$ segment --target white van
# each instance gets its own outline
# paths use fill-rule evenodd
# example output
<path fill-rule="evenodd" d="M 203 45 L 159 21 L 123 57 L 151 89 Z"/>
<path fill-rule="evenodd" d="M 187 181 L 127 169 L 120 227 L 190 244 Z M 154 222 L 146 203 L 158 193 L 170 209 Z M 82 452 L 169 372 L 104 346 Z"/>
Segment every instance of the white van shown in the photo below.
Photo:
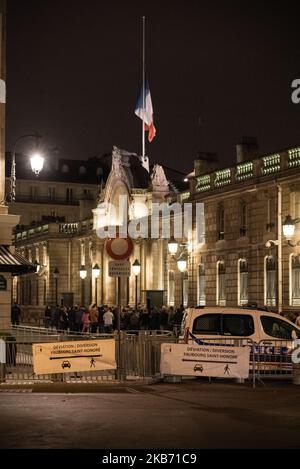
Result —
<path fill-rule="evenodd" d="M 185 312 L 182 321 L 180 342 L 189 343 L 195 342 L 201 345 L 221 345 L 250 346 L 250 370 L 254 370 L 252 366 L 259 367 L 260 373 L 265 376 L 288 376 L 292 370 L 291 354 L 294 347 L 294 340 L 300 337 L 300 328 L 281 315 L 255 309 L 234 308 L 226 307 L 205 307 L 203 308 L 188 308 Z"/>
<path fill-rule="evenodd" d="M 193 336 L 197 338 L 208 339 L 214 337 L 238 339 L 250 339 L 256 343 L 260 342 L 270 344 L 279 340 L 292 342 L 295 338 L 300 338 L 300 328 L 282 316 L 269 312 L 253 309 L 222 307 L 204 307 L 202 308 L 187 308 L 184 314 L 181 327 L 181 339 L 185 338 L 191 340 Z"/>

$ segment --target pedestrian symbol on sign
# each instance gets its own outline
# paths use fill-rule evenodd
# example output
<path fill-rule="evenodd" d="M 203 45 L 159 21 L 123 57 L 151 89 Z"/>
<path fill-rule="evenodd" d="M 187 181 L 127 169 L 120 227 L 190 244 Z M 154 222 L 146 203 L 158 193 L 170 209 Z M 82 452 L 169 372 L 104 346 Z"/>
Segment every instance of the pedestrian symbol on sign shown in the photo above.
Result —
<path fill-rule="evenodd" d="M 90 361 L 90 367 L 95 367 L 95 361 L 93 357 L 92 357 Z"/>

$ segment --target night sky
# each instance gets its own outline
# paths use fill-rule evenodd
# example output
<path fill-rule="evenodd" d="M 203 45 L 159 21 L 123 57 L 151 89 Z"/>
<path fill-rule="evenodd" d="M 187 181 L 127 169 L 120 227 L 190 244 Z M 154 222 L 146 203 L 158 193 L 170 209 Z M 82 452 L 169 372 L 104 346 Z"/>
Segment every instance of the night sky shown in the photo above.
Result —
<path fill-rule="evenodd" d="M 134 152 L 141 153 L 141 122 L 133 113 L 141 82 L 141 49 L 142 15 L 146 16 L 146 57 L 157 137 L 146 149 L 151 162 L 160 162 L 184 171 L 192 171 L 194 158 L 198 151 L 217 152 L 221 167 L 235 162 L 235 145 L 242 135 L 257 136 L 261 153 L 269 153 L 300 143 L 300 105 L 291 103 L 291 81 L 300 77 L 299 7 L 293 0 L 277 3 L 269 1 L 220 1 L 208 0 L 162 1 L 74 0 L 8 0 L 7 19 L 7 130 L 6 149 L 11 150 L 14 140 L 20 135 L 37 131 L 45 135 L 44 144 L 47 150 L 58 147 L 60 158 L 86 158 L 111 151 L 113 144 Z M 26 151 L 25 141 L 18 149 Z"/>

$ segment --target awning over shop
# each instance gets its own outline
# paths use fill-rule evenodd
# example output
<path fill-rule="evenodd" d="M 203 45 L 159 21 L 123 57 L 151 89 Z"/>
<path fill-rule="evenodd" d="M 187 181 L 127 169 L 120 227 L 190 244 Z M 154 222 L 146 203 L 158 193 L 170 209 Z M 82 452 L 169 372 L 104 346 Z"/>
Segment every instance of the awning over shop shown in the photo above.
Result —
<path fill-rule="evenodd" d="M 17 253 L 11 253 L 8 246 L 4 245 L 0 245 L 0 272 L 9 272 L 15 275 L 19 275 L 23 274 L 36 272 L 36 266 L 24 258 L 24 257 Z"/>

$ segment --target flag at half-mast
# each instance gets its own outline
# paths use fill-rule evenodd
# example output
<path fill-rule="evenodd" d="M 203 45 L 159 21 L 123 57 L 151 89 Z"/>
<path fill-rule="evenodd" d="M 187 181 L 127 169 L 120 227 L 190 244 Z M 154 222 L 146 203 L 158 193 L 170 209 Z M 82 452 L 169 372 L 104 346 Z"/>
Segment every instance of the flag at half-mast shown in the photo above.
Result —
<path fill-rule="evenodd" d="M 156 135 L 156 130 L 154 126 L 153 119 L 153 109 L 149 85 L 148 81 L 146 79 L 145 84 L 145 92 L 144 94 L 145 106 L 143 106 L 143 86 L 141 89 L 136 105 L 135 109 L 135 113 L 143 122 L 144 120 L 145 129 L 148 133 L 148 141 L 152 143 L 152 141 Z"/>

